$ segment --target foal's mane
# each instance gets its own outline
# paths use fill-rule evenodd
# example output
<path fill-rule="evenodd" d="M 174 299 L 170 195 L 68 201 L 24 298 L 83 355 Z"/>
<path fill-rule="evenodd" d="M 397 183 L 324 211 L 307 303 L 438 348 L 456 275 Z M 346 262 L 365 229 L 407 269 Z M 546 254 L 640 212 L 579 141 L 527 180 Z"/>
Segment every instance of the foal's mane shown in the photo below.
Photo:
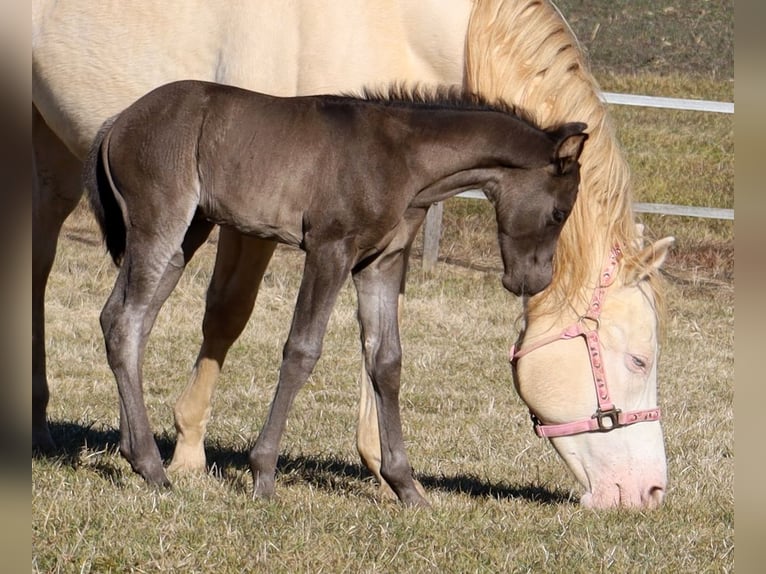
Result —
<path fill-rule="evenodd" d="M 539 128 L 532 115 L 520 107 L 498 98 L 492 99 L 482 94 L 467 89 L 459 85 L 449 85 L 441 84 L 433 85 L 394 83 L 380 87 L 364 87 L 360 94 L 344 94 L 344 96 L 359 98 L 365 101 L 395 107 L 412 107 L 428 109 L 450 109 L 466 111 L 481 111 L 496 112 L 513 116 L 526 123 Z"/>
<path fill-rule="evenodd" d="M 524 107 L 538 125 L 545 127 L 568 121 L 582 121 L 588 124 L 589 138 L 581 156 L 581 184 L 578 199 L 559 239 L 555 257 L 555 269 L 552 284 L 539 295 L 530 299 L 527 312 L 531 314 L 556 314 L 574 306 L 579 310 L 584 309 L 597 282 L 598 274 L 611 247 L 617 243 L 624 252 L 620 275 L 624 278 L 627 270 L 639 265 L 638 255 L 643 242 L 635 226 L 629 168 L 623 156 L 605 104 L 599 99 L 600 89 L 590 70 L 583 51 L 565 20 L 552 3 L 546 0 L 475 0 L 469 21 L 466 43 L 466 86 L 490 98 L 497 98 Z M 661 277 L 656 273 L 649 277 L 649 291 L 653 296 L 658 317 L 662 318 L 662 298 Z"/>

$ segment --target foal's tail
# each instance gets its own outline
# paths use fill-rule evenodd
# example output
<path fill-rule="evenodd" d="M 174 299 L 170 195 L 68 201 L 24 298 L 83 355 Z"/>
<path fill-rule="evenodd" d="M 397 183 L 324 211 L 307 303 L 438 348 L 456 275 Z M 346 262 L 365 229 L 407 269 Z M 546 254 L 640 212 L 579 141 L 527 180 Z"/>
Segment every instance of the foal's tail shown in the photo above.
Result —
<path fill-rule="evenodd" d="M 107 249 L 116 265 L 119 266 L 126 248 L 126 228 L 122 211 L 116 197 L 117 190 L 112 179 L 108 163 L 108 149 L 111 130 L 117 115 L 104 122 L 92 144 L 85 161 L 83 173 L 83 182 L 87 190 L 91 209 L 99 225 Z"/>

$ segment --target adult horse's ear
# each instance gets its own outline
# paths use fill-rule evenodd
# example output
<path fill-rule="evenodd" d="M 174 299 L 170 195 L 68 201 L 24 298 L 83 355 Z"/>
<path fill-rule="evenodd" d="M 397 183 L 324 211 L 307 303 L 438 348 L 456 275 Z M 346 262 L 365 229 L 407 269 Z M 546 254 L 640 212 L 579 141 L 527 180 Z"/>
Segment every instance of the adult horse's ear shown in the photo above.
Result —
<path fill-rule="evenodd" d="M 647 278 L 658 271 L 663 264 L 671 248 L 675 241 L 674 237 L 668 236 L 649 245 L 640 251 L 638 255 L 636 264 L 628 275 L 628 283 L 637 283 Z"/>
<path fill-rule="evenodd" d="M 636 249 L 643 249 L 645 245 L 644 233 L 645 229 L 645 225 L 641 223 L 636 223 L 635 226 L 636 234 L 636 238 L 634 242 Z"/>
<path fill-rule="evenodd" d="M 583 132 L 587 129 L 587 124 L 580 122 L 571 122 L 563 125 L 552 134 L 556 142 L 552 160 L 558 175 L 565 175 L 569 173 L 578 160 L 583 149 L 584 144 L 589 135 Z"/>

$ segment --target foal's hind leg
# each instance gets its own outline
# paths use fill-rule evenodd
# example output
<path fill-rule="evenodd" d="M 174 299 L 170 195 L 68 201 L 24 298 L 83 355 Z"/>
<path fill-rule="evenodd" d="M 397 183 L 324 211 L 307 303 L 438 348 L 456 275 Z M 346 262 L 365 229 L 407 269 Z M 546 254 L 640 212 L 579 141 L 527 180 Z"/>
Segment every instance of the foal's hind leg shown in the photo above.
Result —
<path fill-rule="evenodd" d="M 34 157 L 32 288 L 32 448 L 46 451 L 52 450 L 54 445 L 47 422 L 46 413 L 49 396 L 46 368 L 44 299 L 47 282 L 55 258 L 57 243 L 62 224 L 78 203 L 83 191 L 80 179 L 81 164 L 47 126 L 37 110 L 33 108 L 32 128 Z"/>
<path fill-rule="evenodd" d="M 228 350 L 241 333 L 250 318 L 261 281 L 276 246 L 275 242 L 242 235 L 231 229 L 221 227 L 215 266 L 208 292 L 203 328 L 203 341 L 188 384 L 175 405 L 174 411 L 177 441 L 172 461 L 169 467 L 169 471 L 204 471 L 206 464 L 204 441 L 207 423 L 210 417 L 212 398 L 216 382 Z"/>
<path fill-rule="evenodd" d="M 132 255 L 130 247 L 124 259 L 113 290 L 102 311 L 100 319 L 109 363 L 117 383 L 120 407 L 120 450 L 135 472 L 139 473 L 148 483 L 161 486 L 170 486 L 164 471 L 160 455 L 152 433 L 143 398 L 142 365 L 141 361 L 151 324 L 152 310 L 162 305 L 154 295 L 169 262 L 143 261 L 144 257 Z M 175 262 L 169 263 L 170 267 L 179 266 L 181 257 L 177 255 Z"/>
<path fill-rule="evenodd" d="M 159 243 L 151 231 L 145 235 L 136 230 L 129 237 L 126 253 L 114 288 L 101 314 L 101 323 L 106 345 L 108 361 L 116 379 L 120 400 L 120 451 L 135 470 L 151 485 L 170 486 L 163 468 L 161 458 L 152 433 L 143 397 L 142 366 L 144 353 L 148 337 L 161 306 L 175 287 L 186 263 L 208 234 L 212 225 L 206 222 L 194 222 L 184 238 L 184 229 L 177 230 L 175 234 L 178 238 L 174 240 L 172 230 L 166 230 L 167 242 Z"/>

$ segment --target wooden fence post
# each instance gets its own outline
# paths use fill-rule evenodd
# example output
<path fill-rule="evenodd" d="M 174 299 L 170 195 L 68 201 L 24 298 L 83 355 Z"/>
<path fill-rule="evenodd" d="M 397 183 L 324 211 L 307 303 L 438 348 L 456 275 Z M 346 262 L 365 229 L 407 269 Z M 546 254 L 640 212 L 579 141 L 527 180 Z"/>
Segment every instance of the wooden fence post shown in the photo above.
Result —
<path fill-rule="evenodd" d="M 432 270 L 436 263 L 438 258 L 443 210 L 443 202 L 438 202 L 430 206 L 427 213 L 424 225 L 423 250 L 422 264 L 423 270 L 427 272 Z"/>

